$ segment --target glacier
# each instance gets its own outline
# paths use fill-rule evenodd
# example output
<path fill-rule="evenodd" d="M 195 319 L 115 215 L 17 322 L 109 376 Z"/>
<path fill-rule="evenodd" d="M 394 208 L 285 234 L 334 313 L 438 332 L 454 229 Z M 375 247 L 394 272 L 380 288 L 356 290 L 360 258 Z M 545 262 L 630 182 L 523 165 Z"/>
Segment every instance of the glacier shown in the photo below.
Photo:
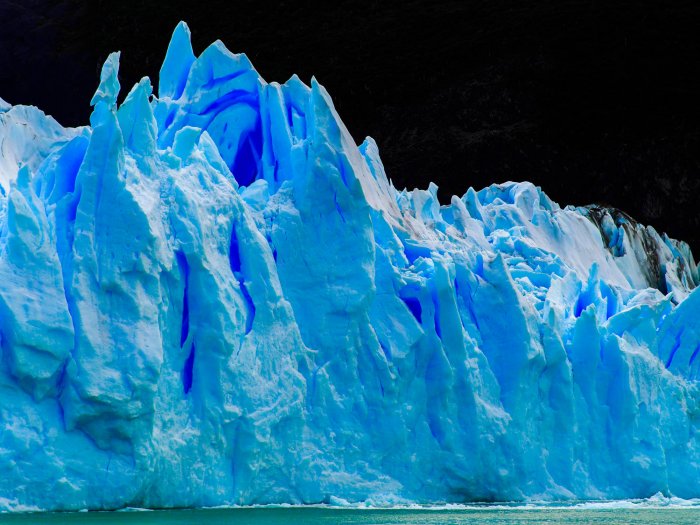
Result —
<path fill-rule="evenodd" d="M 118 52 L 105 61 L 88 127 L 65 128 L 36 108 L 0 103 L 0 507 L 56 510 L 355 502 L 378 504 L 518 500 L 640 498 L 660 493 L 685 498 L 700 496 L 700 358 L 700 275 L 689 248 L 616 210 L 594 206 L 561 208 L 530 182 L 495 184 L 439 205 L 436 188 L 397 191 L 384 171 L 376 143 L 369 137 L 358 147 L 340 119 L 326 90 L 313 78 L 310 87 L 294 76 L 283 84 L 265 82 L 244 54 L 232 54 L 219 40 L 195 57 L 186 24 L 176 27 L 160 72 L 157 97 L 146 77 L 119 103 Z"/>

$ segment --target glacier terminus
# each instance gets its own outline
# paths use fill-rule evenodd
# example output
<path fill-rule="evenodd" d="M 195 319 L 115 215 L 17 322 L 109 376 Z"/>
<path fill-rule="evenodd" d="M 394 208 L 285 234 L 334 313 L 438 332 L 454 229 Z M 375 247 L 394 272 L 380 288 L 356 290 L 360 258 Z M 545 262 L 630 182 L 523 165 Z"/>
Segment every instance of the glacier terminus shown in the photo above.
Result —
<path fill-rule="evenodd" d="M 495 184 L 439 205 L 435 184 L 424 190 L 397 190 L 385 173 L 376 143 L 369 137 L 358 147 L 340 119 L 326 90 L 312 78 L 310 87 L 295 76 L 283 84 L 265 82 L 244 54 L 233 54 L 219 40 L 195 57 L 186 24 L 176 27 L 159 75 L 157 97 L 147 77 L 134 86 L 119 105 L 118 52 L 105 61 L 88 126 L 66 129 L 36 108 L 0 103 L 0 508 L 57 510 L 365 502 L 370 504 L 635 498 L 661 493 L 687 498 L 700 496 L 700 298 L 698 269 L 688 246 L 635 221 L 620 211 L 595 206 L 561 208 L 530 182 Z"/>

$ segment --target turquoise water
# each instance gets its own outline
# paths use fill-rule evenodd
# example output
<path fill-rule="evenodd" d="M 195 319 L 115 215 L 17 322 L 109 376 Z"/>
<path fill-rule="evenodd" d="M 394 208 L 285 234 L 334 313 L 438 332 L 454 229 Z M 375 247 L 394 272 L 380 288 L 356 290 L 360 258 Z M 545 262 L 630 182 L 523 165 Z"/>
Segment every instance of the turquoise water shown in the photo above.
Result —
<path fill-rule="evenodd" d="M 623 509 L 539 508 L 532 509 L 512 508 L 497 508 L 446 510 L 385 510 L 298 508 L 241 508 L 236 509 L 186 510 L 173 511 L 76 513 L 50 514 L 28 514 L 0 515 L 0 523 L 63 525 L 115 525 L 119 524 L 140 525 L 314 525 L 356 524 L 361 525 L 497 525 L 591 524 L 620 525 L 700 525 L 700 508 Z"/>

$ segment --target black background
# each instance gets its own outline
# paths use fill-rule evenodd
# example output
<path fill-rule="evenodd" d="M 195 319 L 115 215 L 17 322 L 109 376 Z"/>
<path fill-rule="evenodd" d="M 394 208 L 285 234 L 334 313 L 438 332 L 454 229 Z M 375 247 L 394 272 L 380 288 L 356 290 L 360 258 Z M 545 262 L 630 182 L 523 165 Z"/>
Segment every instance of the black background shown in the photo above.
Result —
<path fill-rule="evenodd" d="M 495 182 L 530 179 L 561 204 L 606 203 L 691 244 L 696 254 L 700 252 L 700 11 L 697 2 L 596 1 L 561 0 L 524 2 L 520 0 L 367 2 L 330 1 L 323 3 L 250 1 L 246 0 L 167 2 L 0 0 L 0 96 L 11 103 L 35 104 L 65 125 L 87 124 L 90 99 L 98 81 L 101 64 L 111 50 L 122 50 L 121 80 L 123 93 L 144 74 L 155 82 L 173 27 L 182 18 L 190 24 L 196 54 L 218 37 L 234 52 L 246 52 L 265 79 L 283 82 L 295 71 L 307 83 L 313 73 L 328 89 L 343 120 L 358 142 L 369 134 L 377 140 L 388 173 L 398 187 L 425 187 L 431 179 L 439 185 L 441 199 Z"/>

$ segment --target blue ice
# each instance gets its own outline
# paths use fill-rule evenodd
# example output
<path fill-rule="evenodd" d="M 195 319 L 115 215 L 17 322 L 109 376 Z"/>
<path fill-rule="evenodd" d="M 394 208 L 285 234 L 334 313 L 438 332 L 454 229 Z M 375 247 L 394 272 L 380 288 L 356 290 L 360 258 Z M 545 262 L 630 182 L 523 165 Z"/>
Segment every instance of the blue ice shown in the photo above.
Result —
<path fill-rule="evenodd" d="M 436 185 L 411 191 L 396 189 L 383 169 L 377 145 L 370 137 L 357 146 L 340 119 L 326 90 L 313 78 L 308 86 L 295 75 L 284 84 L 265 82 L 246 57 L 216 42 L 195 57 L 186 24 L 176 27 L 154 93 L 147 77 L 131 88 L 119 106 L 118 54 L 110 55 L 103 68 L 88 127 L 65 128 L 36 108 L 0 103 L 0 337 L 0 508 L 97 509 L 271 503 L 367 502 L 375 504 L 493 500 L 632 498 L 662 493 L 682 497 L 700 497 L 700 358 L 700 299 L 698 270 L 688 246 L 604 208 L 561 208 L 530 182 L 495 184 L 439 204 Z"/>

